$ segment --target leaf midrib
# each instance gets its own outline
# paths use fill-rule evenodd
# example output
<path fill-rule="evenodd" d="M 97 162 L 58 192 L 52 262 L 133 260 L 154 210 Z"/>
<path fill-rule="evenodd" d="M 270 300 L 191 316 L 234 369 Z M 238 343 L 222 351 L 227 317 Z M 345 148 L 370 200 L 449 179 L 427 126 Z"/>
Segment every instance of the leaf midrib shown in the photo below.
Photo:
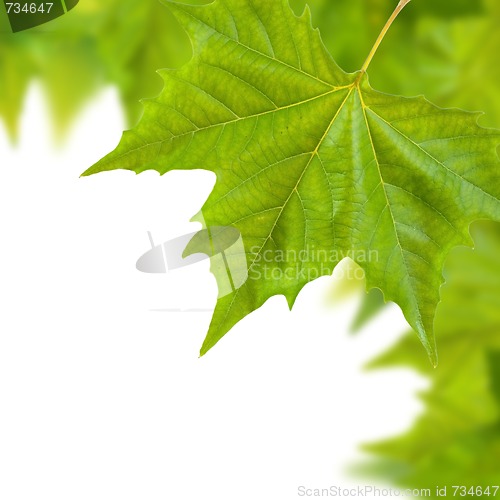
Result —
<path fill-rule="evenodd" d="M 248 267 L 248 272 L 251 271 L 266 244 L 272 237 L 274 231 L 288 203 L 293 195 L 297 190 L 300 183 L 313 160 L 318 154 L 320 148 L 335 122 L 337 118 L 340 114 L 356 86 L 351 83 L 349 91 L 333 117 L 318 143 L 315 149 L 311 152 L 311 156 L 301 173 L 294 187 L 280 209 L 278 214 L 264 242 L 256 253 L 254 258 Z M 232 309 L 234 303 L 240 292 L 247 284 L 243 284 L 243 286 L 237 289 L 233 294 L 231 302 L 226 309 L 226 313 L 219 323 L 219 327 L 224 323 Z M 207 336 L 205 343 L 209 337 Z"/>
<path fill-rule="evenodd" d="M 363 99 L 361 90 L 358 85 L 357 89 L 360 100 L 361 107 L 374 159 L 380 179 L 380 183 L 386 201 L 386 205 L 391 218 L 393 230 L 403 263 L 408 280 L 412 299 L 418 318 L 417 322 L 423 333 L 425 330 L 422 320 L 422 312 L 419 305 L 413 284 L 413 278 L 409 272 L 408 265 L 400 239 L 398 231 L 396 226 L 396 222 L 386 189 L 384 180 L 382 173 L 371 130 L 369 124 L 366 111 L 367 107 Z M 424 342 L 424 338 L 421 339 Z M 425 341 L 428 342 L 426 338 Z"/>

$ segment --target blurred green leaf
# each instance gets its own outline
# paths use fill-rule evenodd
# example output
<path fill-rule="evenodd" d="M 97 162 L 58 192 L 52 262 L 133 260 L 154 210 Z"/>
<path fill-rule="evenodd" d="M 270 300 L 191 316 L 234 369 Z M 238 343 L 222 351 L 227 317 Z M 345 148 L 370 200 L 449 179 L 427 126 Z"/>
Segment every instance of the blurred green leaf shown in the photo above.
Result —
<path fill-rule="evenodd" d="M 176 67 L 190 59 L 191 47 L 187 36 L 168 9 L 157 0 L 110 0 L 102 10 L 102 17 L 96 37 L 100 54 L 104 61 L 107 79 L 118 86 L 125 108 L 129 123 L 134 124 L 139 118 L 142 112 L 141 98 L 154 97 L 162 90 L 162 80 L 158 75 L 155 79 L 153 73 L 163 68 Z M 191 0 L 192 4 L 202 4 L 207 2 Z"/>
<path fill-rule="evenodd" d="M 435 327 L 441 349 L 440 366 L 433 371 L 418 353 L 418 343 L 411 333 L 387 353 L 371 364 L 370 368 L 410 367 L 427 376 L 431 382 L 431 388 L 421 396 L 426 408 L 410 431 L 399 437 L 364 447 L 377 457 L 370 463 L 361 468 L 364 474 L 368 473 L 405 487 L 426 488 L 438 485 L 450 487 L 455 484 L 474 486 L 499 485 L 500 479 L 500 331 L 500 224 L 482 222 L 473 225 L 473 235 L 476 245 L 475 249 L 459 248 L 452 252 L 446 266 L 446 284 L 442 289 L 442 302 L 438 308 Z"/>
<path fill-rule="evenodd" d="M 97 55 L 94 40 L 86 34 L 87 22 L 81 24 L 80 29 L 69 20 L 78 9 L 45 25 L 25 31 L 13 34 L 4 23 L 0 27 L 0 65 L 2 77 L 0 81 L 0 116 L 4 121 L 11 137 L 15 138 L 17 133 L 19 117 L 26 91 L 31 81 L 39 80 L 47 97 L 58 131 L 62 132 L 66 130 L 74 117 L 86 101 L 102 83 L 102 65 Z M 67 21 L 72 29 L 63 30 Z"/>
<path fill-rule="evenodd" d="M 187 37 L 169 11 L 157 0 L 110 0 L 106 2 L 88 0 L 79 4 L 71 12 L 45 25 L 15 34 L 11 33 L 6 17 L 0 16 L 0 117 L 4 121 L 11 136 L 15 138 L 24 97 L 30 81 L 37 80 L 42 84 L 58 132 L 63 133 L 86 101 L 100 88 L 107 84 L 113 84 L 118 87 L 129 123 L 134 124 L 142 111 L 141 98 L 156 96 L 162 88 L 161 77 L 154 78 L 154 72 L 161 68 L 178 66 L 190 58 L 190 45 Z M 195 4 L 206 3 L 201 0 L 190 0 Z"/>
<path fill-rule="evenodd" d="M 363 295 L 363 299 L 360 307 L 351 325 L 351 332 L 356 333 L 360 330 L 367 324 L 384 308 L 386 304 L 383 293 L 377 288 L 373 288 Z"/>
<path fill-rule="evenodd" d="M 485 0 L 487 4 L 486 15 L 446 21 L 442 20 L 427 20 L 421 22 L 417 36 L 423 48 L 419 52 L 416 63 L 424 80 L 423 92 L 442 106 L 451 106 L 474 110 L 483 110 L 487 114 L 480 122 L 491 127 L 500 125 L 500 66 L 497 62 L 500 49 L 500 3 L 496 0 Z M 414 80 L 408 90 L 413 93 L 418 92 Z"/>
<path fill-rule="evenodd" d="M 31 53 L 27 47 L 15 44 L 7 40 L 1 39 L 3 36 L 0 32 L 0 76 L 0 115 L 3 119 L 8 132 L 14 137 L 18 128 L 18 124 L 24 98 L 29 82 L 34 75 L 31 68 L 34 64 Z"/>

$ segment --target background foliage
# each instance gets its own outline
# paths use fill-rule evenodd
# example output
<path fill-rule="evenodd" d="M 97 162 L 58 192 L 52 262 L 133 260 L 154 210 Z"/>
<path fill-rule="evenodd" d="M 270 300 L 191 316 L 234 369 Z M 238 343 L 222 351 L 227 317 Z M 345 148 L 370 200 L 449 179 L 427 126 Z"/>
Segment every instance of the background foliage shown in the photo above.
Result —
<path fill-rule="evenodd" d="M 24 97 L 29 84 L 34 79 L 40 81 L 45 92 L 57 132 L 64 133 L 84 103 L 105 85 L 114 84 L 119 90 L 129 123 L 134 124 L 140 115 L 142 108 L 139 102 L 141 98 L 155 96 L 161 89 L 161 79 L 155 76 L 155 71 L 160 68 L 180 65 L 190 58 L 190 47 L 187 37 L 166 8 L 156 0 L 108 0 L 104 2 L 96 0 L 85 0 L 67 14 L 51 22 L 30 30 L 11 34 L 6 14 L 0 13 L 0 114 L 11 137 L 16 138 L 19 117 Z M 196 4 L 202 1 L 190 0 Z M 5 9 L 0 3 L 0 11 Z"/>
<path fill-rule="evenodd" d="M 412 331 L 388 352 L 370 364 L 370 369 L 401 367 L 411 367 L 431 380 L 430 389 L 421 395 L 426 409 L 410 430 L 403 435 L 383 442 L 367 445 L 365 449 L 375 455 L 375 459 L 359 469 L 363 472 L 390 480 L 402 486 L 427 488 L 439 485 L 453 492 L 452 485 L 480 486 L 484 488 L 499 484 L 500 480 L 500 365 L 500 263 L 497 258 L 500 251 L 500 224 L 482 221 L 471 226 L 476 248 L 458 248 L 452 252 L 445 268 L 446 284 L 442 289 L 442 301 L 437 312 L 435 325 L 439 341 L 441 355 L 439 368 L 434 371 L 418 352 L 419 346 Z"/>
<path fill-rule="evenodd" d="M 168 10 L 157 0 L 109 0 L 105 2 L 86 0 L 66 15 L 49 23 L 28 31 L 11 34 L 6 15 L 0 15 L 0 114 L 12 138 L 16 135 L 19 116 L 27 87 L 34 78 L 43 84 L 58 133 L 63 133 L 86 101 L 103 85 L 117 85 L 131 126 L 136 122 L 141 112 L 140 98 L 156 96 L 161 89 L 161 79 L 153 74 L 158 68 L 179 66 L 190 57 L 190 43 Z M 496 55 L 500 46 L 500 4 L 495 0 L 457 0 L 451 4 L 444 0 L 414 0 L 405 10 L 391 30 L 371 66 L 371 84 L 378 90 L 405 95 L 423 94 L 438 105 L 486 111 L 482 124 L 500 126 L 500 99 L 496 92 L 500 78 L 500 68 L 496 62 Z M 308 3 L 312 11 L 314 24 L 320 28 L 324 42 L 339 64 L 347 70 L 354 71 L 360 68 L 373 42 L 396 2 L 391 0 L 290 0 L 297 14 Z M 184 0 L 193 4 L 208 3 L 203 0 Z"/>
<path fill-rule="evenodd" d="M 432 387 L 423 397 L 427 408 L 412 429 L 402 437 L 367 447 L 378 458 L 364 469 L 402 485 L 420 487 L 444 483 L 499 484 L 500 450 L 500 306 L 498 254 L 500 250 L 500 233 L 498 225 L 484 224 L 475 227 L 476 251 L 461 249 L 452 256 L 447 267 L 448 283 L 444 289 L 436 327 L 441 356 L 440 369 L 433 371 L 418 346 L 416 335 L 408 335 L 388 353 L 374 363 L 373 367 L 401 365 L 413 368 L 431 378 Z M 42 83 L 57 132 L 63 134 L 86 102 L 102 87 L 111 84 L 118 88 L 130 126 L 136 122 L 141 112 L 140 98 L 156 96 L 161 88 L 161 79 L 153 74 L 158 68 L 180 65 L 190 57 L 190 43 L 167 9 L 155 0 L 86 0 L 67 15 L 40 27 L 12 35 L 5 15 L 0 14 L 0 115 L 11 137 L 15 140 L 24 98 L 29 85 L 34 79 Z M 371 83 L 377 90 L 404 95 L 422 94 L 438 105 L 485 111 L 481 124 L 500 127 L 500 65 L 496 62 L 500 48 L 500 5 L 497 0 L 414 0 L 405 10 L 391 30 L 371 66 Z M 307 0 L 327 48 L 344 69 L 354 71 L 360 68 L 381 27 L 394 7 L 397 0 Z M 372 296 L 358 320 L 358 327 L 380 307 L 380 299 Z M 306 0 L 290 0 L 298 14 L 304 7 Z M 201 0 L 192 0 L 188 3 L 206 3 Z"/>

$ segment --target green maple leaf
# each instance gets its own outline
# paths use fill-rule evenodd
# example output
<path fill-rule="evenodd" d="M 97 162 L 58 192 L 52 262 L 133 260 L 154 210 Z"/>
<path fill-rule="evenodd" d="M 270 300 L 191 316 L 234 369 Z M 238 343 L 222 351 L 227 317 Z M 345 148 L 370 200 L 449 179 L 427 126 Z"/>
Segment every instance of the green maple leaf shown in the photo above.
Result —
<path fill-rule="evenodd" d="M 473 224 L 474 249 L 458 248 L 452 252 L 445 266 L 446 283 L 443 288 L 442 301 L 438 308 L 435 325 L 442 351 L 439 370 L 434 370 L 419 356 L 415 336 L 409 333 L 388 352 L 370 364 L 371 368 L 411 367 L 430 379 L 431 387 L 421 396 L 426 408 L 410 430 L 401 436 L 364 447 L 376 457 L 360 469 L 365 473 L 391 480 L 400 485 L 413 488 L 446 485 L 452 492 L 451 485 L 486 486 L 497 485 L 500 480 L 498 464 L 500 453 L 500 266 L 498 258 L 500 250 L 500 224 L 483 222 Z"/>
<path fill-rule="evenodd" d="M 455 109 L 441 110 L 421 97 L 411 99 L 378 93 L 370 87 L 365 71 L 390 24 L 409 0 L 401 1 L 360 72 L 347 74 L 337 66 L 323 45 L 318 31 L 313 29 L 308 8 L 297 18 L 285 0 L 270 4 L 265 0 L 219 0 L 201 7 L 166 2 L 193 41 L 193 59 L 180 69 L 161 71 L 165 85 L 159 97 L 145 102 L 144 116 L 136 128 L 125 133 L 117 149 L 86 171 L 84 175 L 115 169 L 128 169 L 138 173 L 152 168 L 162 174 L 175 169 L 205 169 L 215 172 L 218 182 L 199 215 L 206 227 L 234 227 L 243 235 L 248 279 L 230 294 L 219 298 L 201 353 L 206 353 L 241 319 L 264 304 L 273 295 L 284 295 L 291 308 L 301 288 L 317 277 L 330 274 L 342 257 L 350 256 L 364 268 L 369 288 L 380 287 L 387 299 L 398 303 L 434 362 L 436 357 L 433 324 L 445 256 L 453 246 L 471 243 L 467 228 L 477 218 L 500 219 L 497 146 L 500 133 L 477 126 L 478 115 Z M 314 257 L 302 259 L 303 251 Z"/>

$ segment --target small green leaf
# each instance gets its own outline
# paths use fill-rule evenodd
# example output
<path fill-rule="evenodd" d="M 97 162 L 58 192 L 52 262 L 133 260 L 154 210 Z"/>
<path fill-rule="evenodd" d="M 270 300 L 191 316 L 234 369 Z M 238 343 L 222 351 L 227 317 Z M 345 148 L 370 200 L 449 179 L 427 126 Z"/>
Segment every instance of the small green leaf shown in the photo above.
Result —
<path fill-rule="evenodd" d="M 386 304 L 382 293 L 378 288 L 374 288 L 364 295 L 359 309 L 353 321 L 351 328 L 352 333 L 356 333 L 360 330 L 384 308 Z"/>

